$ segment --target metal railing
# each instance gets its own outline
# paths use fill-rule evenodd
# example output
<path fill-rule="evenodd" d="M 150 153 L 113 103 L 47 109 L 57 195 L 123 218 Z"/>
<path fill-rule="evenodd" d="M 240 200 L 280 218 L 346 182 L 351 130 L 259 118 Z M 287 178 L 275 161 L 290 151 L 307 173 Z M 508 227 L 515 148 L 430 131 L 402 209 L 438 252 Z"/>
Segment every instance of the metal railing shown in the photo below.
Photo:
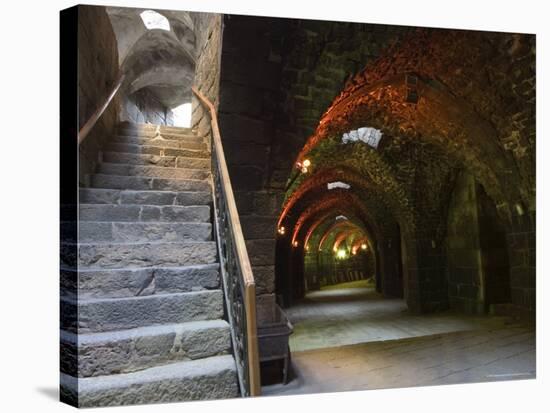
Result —
<path fill-rule="evenodd" d="M 111 102 L 120 88 L 124 80 L 125 76 L 124 74 L 121 74 L 118 79 L 110 93 L 106 98 L 101 106 L 95 111 L 84 125 L 78 132 L 78 144 L 80 145 L 95 125 L 104 112 Z"/>
<path fill-rule="evenodd" d="M 234 351 L 241 394 L 245 396 L 257 396 L 261 393 L 259 363 L 259 356 L 256 317 L 256 302 L 255 283 L 246 247 L 227 167 L 219 130 L 216 111 L 209 99 L 193 87 L 193 92 L 209 113 L 212 136 L 212 171 L 215 226 L 221 272 Z"/>

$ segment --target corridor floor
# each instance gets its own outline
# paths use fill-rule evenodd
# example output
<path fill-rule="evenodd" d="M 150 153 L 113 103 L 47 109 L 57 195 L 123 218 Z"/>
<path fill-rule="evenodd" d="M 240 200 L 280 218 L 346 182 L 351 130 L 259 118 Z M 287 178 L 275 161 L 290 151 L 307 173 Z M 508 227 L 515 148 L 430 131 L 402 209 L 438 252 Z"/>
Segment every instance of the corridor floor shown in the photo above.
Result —
<path fill-rule="evenodd" d="M 266 395 L 279 395 L 373 389 L 531 378 L 535 378 L 535 333 L 533 328 L 510 322 L 505 317 L 469 316 L 446 313 L 416 316 L 408 313 L 403 300 L 383 298 L 370 287 L 321 291 L 309 294 L 303 302 L 286 311 L 294 326 L 291 342 L 293 379 L 286 385 L 277 384 L 263 387 L 262 392 Z"/>
<path fill-rule="evenodd" d="M 404 300 L 384 298 L 371 287 L 314 291 L 308 294 L 301 303 L 285 310 L 294 327 L 294 331 L 290 338 L 290 347 L 292 352 L 378 341 L 399 339 L 476 329 L 494 328 L 504 325 L 506 319 L 502 317 L 472 316 L 459 315 L 447 312 L 421 315 L 409 314 Z"/>

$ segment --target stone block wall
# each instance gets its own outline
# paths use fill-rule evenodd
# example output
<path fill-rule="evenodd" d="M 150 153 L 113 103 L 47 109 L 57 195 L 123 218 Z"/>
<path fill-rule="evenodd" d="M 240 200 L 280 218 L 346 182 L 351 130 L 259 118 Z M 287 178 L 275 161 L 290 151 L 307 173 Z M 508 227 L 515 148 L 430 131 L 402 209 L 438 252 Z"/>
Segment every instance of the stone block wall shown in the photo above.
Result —
<path fill-rule="evenodd" d="M 476 186 L 476 192 L 479 226 L 480 242 L 480 246 L 482 258 L 484 281 L 484 294 L 486 309 L 491 310 L 494 305 L 502 304 L 511 302 L 511 285 L 509 252 L 506 231 L 506 222 L 501 219 L 493 202 L 489 197 L 482 186 L 478 184 Z"/>
<path fill-rule="evenodd" d="M 103 102 L 112 90 L 118 78 L 118 55 L 116 38 L 104 6 L 78 6 L 78 120 L 80 129 Z M 112 133 L 118 121 L 118 97 L 115 97 L 80 147 L 79 180 L 82 185 L 86 185 L 85 178 L 86 174 L 93 172 L 98 161 L 98 154 L 105 141 Z"/>
<path fill-rule="evenodd" d="M 510 263 L 510 271 L 511 303 L 527 313 L 532 315 L 535 311 L 536 305 L 536 212 L 532 212 L 522 211 L 521 216 L 517 211 L 512 217 L 511 229 L 507 234 L 508 247 Z"/>
<path fill-rule="evenodd" d="M 193 19 L 196 38 L 196 55 L 194 87 L 210 99 L 217 109 L 219 102 L 220 74 L 220 57 L 222 45 L 222 17 L 220 14 L 206 13 L 193 13 L 192 17 Z M 210 134 L 210 117 L 201 103 L 193 95 L 192 102 L 192 113 L 191 124 L 193 128 L 198 130 L 199 135 L 204 136 Z"/>
<path fill-rule="evenodd" d="M 448 219 L 447 247 L 449 300 L 451 308 L 468 313 L 484 313 L 483 281 L 483 266 L 480 239 L 479 222 L 476 191 L 476 184 L 474 178 L 466 173 L 461 173 L 458 177 L 451 202 Z"/>
<path fill-rule="evenodd" d="M 463 172 L 458 176 L 449 211 L 446 244 L 450 307 L 468 313 L 478 313 L 493 312 L 502 306 L 510 306 L 519 307 L 522 313 L 532 312 L 535 308 L 535 249 L 534 216 L 527 213 L 511 217 L 512 221 L 508 221 L 498 214 L 496 207 L 483 188 L 471 175 Z"/>
<path fill-rule="evenodd" d="M 275 275 L 276 225 L 284 195 L 280 190 L 274 190 L 269 185 L 269 166 L 273 155 L 271 145 L 277 138 L 277 129 L 275 120 L 277 96 L 280 86 L 281 62 L 280 56 L 274 53 L 272 45 L 278 41 L 270 36 L 282 27 L 277 19 L 265 18 L 250 18 L 242 16 L 225 16 L 222 61 L 219 121 L 229 170 L 249 254 L 257 286 L 257 294 L 268 300 L 273 300 L 275 290 Z"/>

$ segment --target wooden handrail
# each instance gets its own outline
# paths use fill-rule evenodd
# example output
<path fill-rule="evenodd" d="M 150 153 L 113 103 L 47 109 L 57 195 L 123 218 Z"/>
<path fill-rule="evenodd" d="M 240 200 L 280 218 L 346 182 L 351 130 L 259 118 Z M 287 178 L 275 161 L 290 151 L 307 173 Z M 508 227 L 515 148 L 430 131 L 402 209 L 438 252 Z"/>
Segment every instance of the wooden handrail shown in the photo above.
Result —
<path fill-rule="evenodd" d="M 220 177 L 224 189 L 229 221 L 235 238 L 235 250 L 242 274 L 244 285 L 244 302 L 246 314 L 247 341 L 250 390 L 250 396 L 258 396 L 261 392 L 259 362 L 259 354 L 257 332 L 256 309 L 256 297 L 255 282 L 244 238 L 227 166 L 220 134 L 216 110 L 211 101 L 194 87 L 192 87 L 192 91 L 197 97 L 208 109 L 210 116 L 212 133 L 213 147 L 219 167 Z"/>
<path fill-rule="evenodd" d="M 84 125 L 78 132 L 78 144 L 80 145 L 84 140 L 109 105 L 116 94 L 120 88 L 125 78 L 125 74 L 121 74 L 111 92 L 105 100 L 103 104 L 96 110 Z"/>

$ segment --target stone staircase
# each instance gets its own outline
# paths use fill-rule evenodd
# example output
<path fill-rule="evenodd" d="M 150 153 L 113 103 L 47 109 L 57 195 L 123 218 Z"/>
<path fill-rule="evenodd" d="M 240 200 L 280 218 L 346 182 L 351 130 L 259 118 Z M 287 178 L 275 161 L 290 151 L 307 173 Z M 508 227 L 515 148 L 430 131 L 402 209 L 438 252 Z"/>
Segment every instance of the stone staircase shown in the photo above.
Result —
<path fill-rule="evenodd" d="M 147 125 L 120 124 L 117 133 L 104 149 L 97 173 L 89 177 L 89 187 L 80 189 L 79 240 L 66 239 L 61 249 L 74 250 L 74 242 L 78 242 L 78 257 L 63 255 L 61 304 L 64 314 L 74 314 L 76 323 L 62 319 L 61 342 L 61 376 L 62 396 L 78 401 L 79 406 L 84 407 L 237 397 L 239 393 L 235 363 L 231 353 L 230 325 L 223 319 L 224 308 L 216 246 L 212 234 L 210 155 L 207 144 L 188 129 Z M 77 259 L 78 263 L 78 286 L 70 285 L 74 278 L 70 268 Z M 70 234 L 75 224 L 67 222 L 61 225 Z M 78 290 L 78 303 L 74 294 L 75 286 Z"/>

